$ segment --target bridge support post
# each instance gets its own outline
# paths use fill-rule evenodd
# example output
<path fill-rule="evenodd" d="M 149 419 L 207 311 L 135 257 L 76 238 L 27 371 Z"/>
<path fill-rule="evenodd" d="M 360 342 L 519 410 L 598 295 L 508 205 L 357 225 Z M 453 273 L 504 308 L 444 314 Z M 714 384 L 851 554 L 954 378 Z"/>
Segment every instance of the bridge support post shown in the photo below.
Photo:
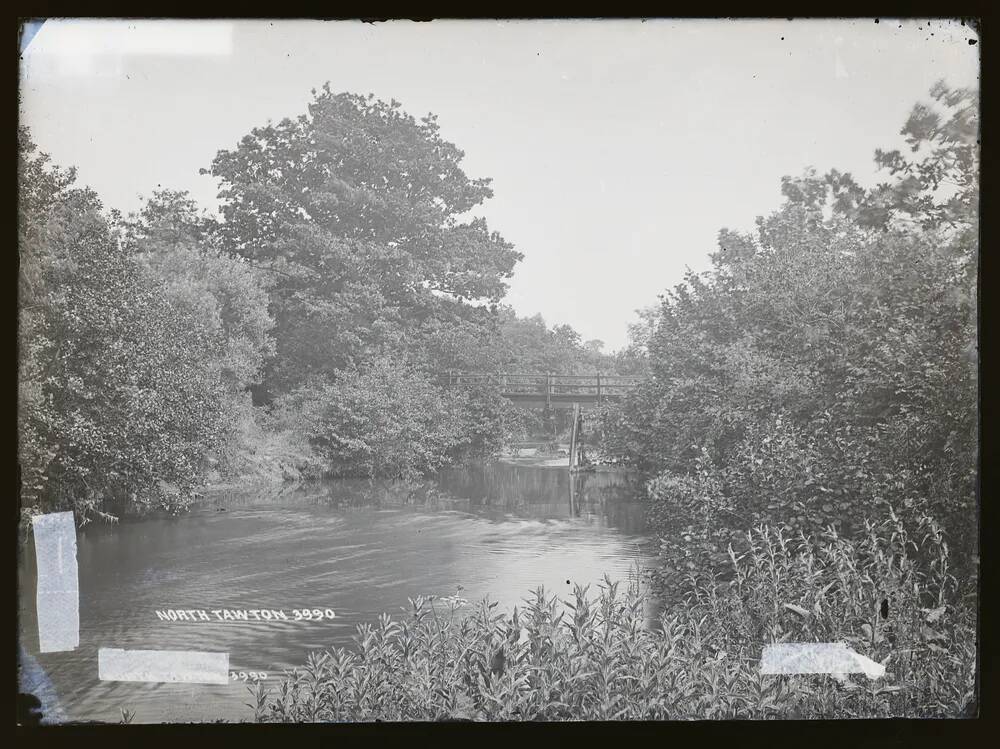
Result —
<path fill-rule="evenodd" d="M 573 419 L 571 433 L 571 437 L 569 461 L 569 467 L 572 469 L 577 466 L 579 445 L 579 431 L 581 419 L 581 413 L 579 404 L 575 403 L 573 407 Z"/>
<path fill-rule="evenodd" d="M 570 517 L 577 517 L 578 513 L 576 509 L 576 474 L 571 471 L 569 475 L 569 497 Z"/>

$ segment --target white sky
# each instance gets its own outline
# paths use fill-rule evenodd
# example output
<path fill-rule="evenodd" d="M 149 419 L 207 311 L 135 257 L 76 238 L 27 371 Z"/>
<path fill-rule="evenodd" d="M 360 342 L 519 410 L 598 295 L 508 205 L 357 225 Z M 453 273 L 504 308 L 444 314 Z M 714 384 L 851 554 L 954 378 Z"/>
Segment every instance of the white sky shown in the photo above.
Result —
<path fill-rule="evenodd" d="M 705 268 L 719 228 L 745 229 L 780 203 L 780 177 L 811 167 L 849 171 L 866 185 L 876 180 L 871 157 L 877 147 L 895 146 L 907 114 L 939 78 L 957 87 L 977 84 L 980 46 L 968 44 L 976 33 L 955 21 L 871 21 L 459 21 L 364 23 L 357 22 L 47 21 L 23 55 L 21 112 L 39 146 L 59 164 L 78 166 L 80 182 L 95 188 L 107 206 L 132 211 L 157 186 L 189 190 L 200 203 L 215 211 L 217 185 L 199 173 L 221 148 L 232 148 L 252 127 L 303 113 L 315 86 L 398 99 L 413 116 L 436 113 L 444 137 L 464 149 L 466 174 L 492 177 L 495 197 L 478 211 L 523 253 L 507 299 L 521 315 L 540 312 L 550 324 L 570 323 L 586 338 L 601 338 L 611 350 L 623 345 L 633 312 L 679 281 L 686 267 Z"/>

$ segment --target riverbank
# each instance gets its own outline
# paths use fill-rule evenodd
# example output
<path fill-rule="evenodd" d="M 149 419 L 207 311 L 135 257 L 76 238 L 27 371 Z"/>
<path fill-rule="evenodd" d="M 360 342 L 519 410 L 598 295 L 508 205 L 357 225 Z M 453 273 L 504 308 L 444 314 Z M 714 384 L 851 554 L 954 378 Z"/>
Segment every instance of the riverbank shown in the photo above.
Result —
<path fill-rule="evenodd" d="M 239 492 L 255 490 L 285 492 L 305 486 L 322 482 L 324 478 L 299 470 L 280 456 L 274 456 L 270 459 L 257 464 L 240 479 L 225 480 L 218 476 L 198 493 L 203 497 L 208 498 Z M 556 452 L 542 450 L 538 448 L 515 448 L 495 458 L 495 462 L 514 466 L 569 469 L 569 458 L 566 449 Z M 599 463 L 593 465 L 590 472 L 605 473 L 626 473 L 629 469 L 619 466 Z"/>

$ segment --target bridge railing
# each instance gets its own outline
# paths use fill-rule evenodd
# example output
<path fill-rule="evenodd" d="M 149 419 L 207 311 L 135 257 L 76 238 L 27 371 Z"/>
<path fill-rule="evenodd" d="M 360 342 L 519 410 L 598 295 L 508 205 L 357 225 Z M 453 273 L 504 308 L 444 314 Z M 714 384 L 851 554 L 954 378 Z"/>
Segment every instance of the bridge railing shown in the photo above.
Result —
<path fill-rule="evenodd" d="M 478 373 L 472 374 L 449 372 L 448 377 L 448 384 L 454 386 L 487 386 L 498 387 L 503 395 L 520 396 L 541 396 L 545 397 L 558 396 L 581 395 L 599 398 L 621 396 L 641 382 L 644 378 L 631 376 L 613 375 L 574 375 L 503 373 Z"/>

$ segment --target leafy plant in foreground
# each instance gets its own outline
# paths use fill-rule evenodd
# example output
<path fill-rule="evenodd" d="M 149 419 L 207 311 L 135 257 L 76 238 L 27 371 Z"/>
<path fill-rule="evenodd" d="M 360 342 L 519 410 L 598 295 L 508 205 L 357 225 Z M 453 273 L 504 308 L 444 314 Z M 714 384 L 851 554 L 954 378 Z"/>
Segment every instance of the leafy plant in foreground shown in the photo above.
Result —
<path fill-rule="evenodd" d="M 453 598 L 443 608 L 436 598 L 415 598 L 401 620 L 383 614 L 376 624 L 360 625 L 354 649 L 338 648 L 310 655 L 305 666 L 291 671 L 275 690 L 256 686 L 254 708 L 257 721 L 308 722 L 434 720 L 633 720 L 754 718 L 955 717 L 975 709 L 975 601 L 958 594 L 948 573 L 946 545 L 930 521 L 911 536 L 896 517 L 866 524 L 866 535 L 855 542 L 829 533 L 798 537 L 787 527 L 753 529 L 748 535 L 746 552 L 731 555 L 729 580 L 693 574 L 686 599 L 664 610 L 655 625 L 649 618 L 650 601 L 634 575 L 622 586 L 606 578 L 595 595 L 577 585 L 572 598 L 561 603 L 540 589 L 508 614 L 486 599 L 467 614 Z M 762 648 L 770 642 L 841 641 L 888 667 L 884 679 L 852 676 L 839 680 L 829 675 L 765 675 L 758 672 Z M 926 564 L 916 562 L 915 544 L 938 556 Z"/>

